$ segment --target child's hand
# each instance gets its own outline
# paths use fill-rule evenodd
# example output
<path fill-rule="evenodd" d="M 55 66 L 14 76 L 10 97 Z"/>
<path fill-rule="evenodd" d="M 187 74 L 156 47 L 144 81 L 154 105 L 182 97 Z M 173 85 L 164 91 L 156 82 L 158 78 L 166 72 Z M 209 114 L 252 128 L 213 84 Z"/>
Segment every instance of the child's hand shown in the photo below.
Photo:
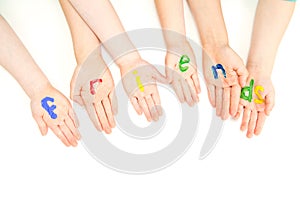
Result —
<path fill-rule="evenodd" d="M 237 112 L 240 99 L 241 86 L 244 86 L 248 75 L 247 69 L 246 69 L 242 60 L 229 46 L 225 46 L 214 50 L 213 61 L 203 50 L 203 71 L 205 79 L 207 86 L 209 98 L 211 105 L 216 108 L 216 112 L 217 116 L 221 116 L 223 120 L 227 119 L 230 115 L 235 116 Z M 221 65 L 225 71 L 216 68 Z M 214 70 L 213 67 L 216 69 L 218 70 Z"/>
<path fill-rule="evenodd" d="M 167 84 L 166 78 L 162 75 L 159 72 L 156 68 L 147 62 L 141 59 L 139 59 L 133 64 L 127 68 L 124 67 L 120 68 L 122 79 L 123 86 L 134 108 L 140 116 L 143 112 L 149 122 L 153 120 L 157 121 L 162 114 L 161 104 L 159 94 L 157 88 L 156 81 Z"/>
<path fill-rule="evenodd" d="M 165 61 L 166 67 L 165 69 L 167 78 L 170 83 L 174 89 L 177 96 L 181 103 L 186 102 L 191 106 L 200 101 L 198 95 L 201 91 L 200 86 L 197 70 L 195 57 L 192 49 L 188 43 L 184 45 L 180 46 L 180 49 L 176 50 L 168 51 L 166 55 Z"/>
<path fill-rule="evenodd" d="M 275 97 L 275 93 L 271 79 L 268 77 L 260 77 L 255 74 L 251 73 L 250 78 L 248 82 L 253 79 L 254 81 L 252 101 L 251 102 L 241 99 L 238 112 L 235 118 L 238 118 L 244 110 L 241 128 L 239 128 L 243 131 L 247 130 L 247 137 L 250 138 L 254 135 L 259 135 L 261 132 L 265 121 L 267 116 L 269 115 L 272 110 L 274 106 Z"/>
<path fill-rule="evenodd" d="M 71 145 L 75 147 L 77 145 L 77 141 L 81 138 L 78 129 L 78 121 L 69 101 L 66 97 L 53 87 L 49 84 L 42 89 L 40 93 L 34 95 L 31 99 L 31 108 L 33 117 L 37 123 L 41 133 L 43 136 L 47 134 L 48 126 L 60 140 L 67 146 Z"/>
<path fill-rule="evenodd" d="M 117 112 L 117 99 L 114 92 L 114 83 L 113 78 L 110 71 L 102 59 L 98 51 L 94 51 L 93 55 L 90 56 L 86 63 L 83 64 L 83 66 L 80 65 L 76 67 L 71 82 L 71 99 L 83 106 L 84 106 L 87 112 L 95 127 L 100 131 L 104 131 L 107 133 L 111 133 L 111 129 L 115 127 L 116 123 L 115 122 L 114 116 Z"/>

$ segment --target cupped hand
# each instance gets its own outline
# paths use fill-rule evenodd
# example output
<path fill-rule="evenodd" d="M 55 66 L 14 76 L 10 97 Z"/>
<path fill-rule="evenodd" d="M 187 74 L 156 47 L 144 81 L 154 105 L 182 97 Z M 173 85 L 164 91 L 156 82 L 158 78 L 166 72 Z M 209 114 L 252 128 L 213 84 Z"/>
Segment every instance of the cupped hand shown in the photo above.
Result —
<path fill-rule="evenodd" d="M 187 102 L 190 107 L 200 101 L 198 96 L 201 91 L 200 87 L 200 83 L 197 70 L 196 64 L 196 60 L 192 49 L 188 43 L 187 43 L 177 48 L 168 51 L 165 58 L 166 69 L 165 67 L 166 75 L 168 80 L 172 86 L 178 98 L 181 103 Z"/>
<path fill-rule="evenodd" d="M 71 99 L 83 106 L 84 106 L 89 116 L 97 130 L 106 132 L 107 133 L 111 133 L 112 129 L 116 126 L 114 116 L 117 112 L 117 99 L 115 95 L 114 88 L 114 83 L 113 78 L 110 71 L 104 62 L 99 52 L 94 51 L 89 57 L 83 65 L 78 65 L 75 70 L 71 82 Z"/>
<path fill-rule="evenodd" d="M 139 115 L 144 114 L 146 118 L 149 122 L 153 120 L 157 121 L 162 114 L 161 103 L 159 93 L 157 87 L 156 81 L 158 81 L 165 84 L 168 83 L 167 79 L 152 65 L 145 61 L 141 59 L 136 61 L 130 66 L 120 68 L 122 79 L 123 86 L 134 108 Z"/>
<path fill-rule="evenodd" d="M 43 136 L 47 134 L 49 127 L 57 137 L 67 146 L 77 146 L 77 141 L 81 138 L 78 129 L 78 121 L 75 114 L 69 101 L 66 97 L 53 87 L 49 84 L 42 90 L 31 98 L 31 105 L 32 115 L 38 125 L 40 131 Z"/>
<path fill-rule="evenodd" d="M 214 50 L 214 55 L 207 55 L 204 51 L 202 52 L 203 58 L 203 71 L 208 92 L 210 102 L 213 107 L 216 108 L 216 114 L 224 120 L 228 119 L 229 116 L 236 116 L 238 109 L 240 98 L 240 93 L 241 89 L 245 84 L 248 76 L 248 72 L 241 58 L 228 46 L 218 48 Z M 213 66 L 216 69 L 218 66 L 222 66 L 225 72 L 219 69 L 215 70 L 217 74 L 214 74 Z"/>
<path fill-rule="evenodd" d="M 251 102 L 241 98 L 239 108 L 237 114 L 234 119 L 236 119 L 243 113 L 242 123 L 240 128 L 242 132 L 243 131 L 248 130 L 246 135 L 249 139 L 254 135 L 259 135 L 261 132 L 265 122 L 267 116 L 269 116 L 275 104 L 275 93 L 273 85 L 270 77 L 262 76 L 257 75 L 257 73 L 251 73 L 248 80 L 248 86 L 250 85 L 250 81 L 253 80 L 254 82 Z"/>

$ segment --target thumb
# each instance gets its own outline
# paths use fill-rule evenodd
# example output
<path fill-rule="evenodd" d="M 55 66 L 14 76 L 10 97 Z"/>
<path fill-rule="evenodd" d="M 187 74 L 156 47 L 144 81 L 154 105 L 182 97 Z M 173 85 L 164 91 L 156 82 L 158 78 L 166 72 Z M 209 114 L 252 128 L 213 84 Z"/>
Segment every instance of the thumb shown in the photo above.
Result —
<path fill-rule="evenodd" d="M 236 72 L 239 78 L 239 83 L 241 87 L 245 87 L 247 79 L 249 75 L 248 71 L 244 65 L 240 66 L 236 68 L 233 69 L 236 71 Z"/>
<path fill-rule="evenodd" d="M 166 77 L 161 74 L 154 66 L 152 72 L 152 77 L 159 82 L 160 82 L 164 84 L 168 84 L 169 82 Z"/>
<path fill-rule="evenodd" d="M 43 136 L 45 136 L 47 134 L 48 130 L 48 128 L 46 124 L 42 118 L 43 117 L 38 116 L 40 117 L 34 117 L 35 120 L 37 124 L 42 135 Z"/>
<path fill-rule="evenodd" d="M 266 108 L 265 109 L 265 113 L 268 117 L 269 116 L 271 112 L 274 107 L 275 103 L 275 97 L 274 93 L 271 93 L 267 95 L 265 99 Z"/>

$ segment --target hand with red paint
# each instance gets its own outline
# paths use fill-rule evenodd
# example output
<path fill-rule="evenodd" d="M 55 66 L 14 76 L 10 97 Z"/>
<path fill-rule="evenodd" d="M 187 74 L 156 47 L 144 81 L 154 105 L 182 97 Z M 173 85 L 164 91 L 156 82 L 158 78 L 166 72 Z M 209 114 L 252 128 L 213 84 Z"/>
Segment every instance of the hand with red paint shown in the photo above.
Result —
<path fill-rule="evenodd" d="M 134 108 L 140 116 L 143 112 L 149 122 L 153 120 L 157 121 L 162 114 L 161 102 L 156 83 L 158 81 L 165 84 L 168 83 L 166 78 L 162 75 L 160 73 L 155 67 L 142 59 L 133 59 L 130 64 L 126 65 L 120 64 L 120 71 L 121 73 L 123 86 Z"/>
<path fill-rule="evenodd" d="M 111 129 L 116 126 L 114 116 L 117 112 L 117 100 L 114 91 L 114 83 L 113 78 L 110 71 L 104 62 L 99 52 L 98 48 L 94 51 L 93 51 L 82 65 L 77 66 L 73 75 L 71 82 L 71 99 L 83 106 L 84 106 L 87 111 L 90 118 L 97 129 L 97 130 L 106 132 L 107 133 L 111 133 Z"/>

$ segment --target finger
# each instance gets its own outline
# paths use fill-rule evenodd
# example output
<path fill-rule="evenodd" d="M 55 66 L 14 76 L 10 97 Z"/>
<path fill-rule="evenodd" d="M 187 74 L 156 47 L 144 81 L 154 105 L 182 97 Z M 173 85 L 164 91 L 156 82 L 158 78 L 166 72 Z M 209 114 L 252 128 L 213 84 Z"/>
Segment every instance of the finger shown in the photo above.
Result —
<path fill-rule="evenodd" d="M 192 79 L 196 89 L 197 94 L 200 94 L 201 90 L 199 78 L 197 73 L 195 73 L 192 75 Z"/>
<path fill-rule="evenodd" d="M 86 110 L 88 113 L 89 117 L 94 125 L 98 131 L 102 131 L 103 129 L 98 119 L 96 111 L 93 104 L 88 104 L 90 105 L 85 105 Z"/>
<path fill-rule="evenodd" d="M 223 89 L 223 94 L 222 105 L 221 118 L 224 120 L 228 119 L 229 115 L 230 103 L 230 98 L 231 88 L 227 87 Z"/>
<path fill-rule="evenodd" d="M 176 64 L 173 64 L 173 66 L 169 63 L 168 63 L 167 59 L 166 61 L 165 64 L 166 62 L 165 72 L 167 77 L 168 83 L 172 83 L 171 82 L 173 79 L 173 67 L 174 69 Z"/>
<path fill-rule="evenodd" d="M 239 104 L 240 98 L 240 92 L 241 90 L 239 86 L 238 85 L 234 85 L 233 87 L 232 85 L 230 99 L 231 100 L 230 105 L 230 112 L 231 116 L 236 116 L 236 115 L 238 111 Z"/>
<path fill-rule="evenodd" d="M 98 118 L 104 131 L 108 134 L 111 133 L 111 129 L 108 121 L 107 116 L 105 112 L 103 107 L 103 103 L 101 102 L 96 102 L 94 106 L 96 110 Z"/>
<path fill-rule="evenodd" d="M 85 105 L 84 104 L 83 100 L 82 100 L 81 96 L 77 95 L 69 97 L 72 99 L 70 100 L 72 100 L 81 106 Z"/>
<path fill-rule="evenodd" d="M 192 98 L 192 99 L 195 103 L 199 102 L 199 99 L 198 94 L 196 90 L 195 86 L 192 80 L 192 79 L 189 78 L 185 81 L 187 81 L 190 91 Z"/>
<path fill-rule="evenodd" d="M 211 104 L 215 109 L 216 106 L 216 95 L 215 86 L 211 84 L 208 84 L 207 87 L 208 94 L 209 100 Z"/>
<path fill-rule="evenodd" d="M 65 120 L 65 122 L 67 126 L 71 131 L 72 135 L 78 140 L 80 139 L 80 134 L 78 130 L 74 125 L 73 120 L 72 122 L 71 118 L 67 117 Z"/>
<path fill-rule="evenodd" d="M 68 116 L 69 114 L 69 116 L 72 120 L 76 128 L 80 127 L 79 126 L 79 120 L 76 114 L 73 109 L 69 109 Z"/>
<path fill-rule="evenodd" d="M 184 96 L 181 85 L 179 80 L 173 80 L 172 85 L 177 96 L 180 102 L 183 103 L 184 101 Z"/>
<path fill-rule="evenodd" d="M 152 73 L 153 73 L 152 75 L 154 79 L 158 81 L 159 82 L 163 83 L 164 84 L 168 84 L 169 82 L 166 77 L 161 74 L 155 67 L 151 68 L 153 69 Z"/>
<path fill-rule="evenodd" d="M 194 104 L 191 94 L 189 87 L 186 81 L 184 80 L 182 80 L 181 82 L 180 80 L 182 89 L 185 99 L 189 106 L 193 106 Z"/>
<path fill-rule="evenodd" d="M 111 91 L 109 95 L 109 98 L 112 109 L 113 114 L 116 115 L 118 112 L 118 103 L 117 98 L 115 92 L 116 91 Z"/>
<path fill-rule="evenodd" d="M 156 94 L 158 93 L 155 93 L 151 94 L 151 96 L 153 100 L 156 107 L 157 111 L 160 117 L 162 114 L 162 110 L 161 103 L 159 95 Z"/>
<path fill-rule="evenodd" d="M 116 125 L 114 117 L 112 111 L 112 107 L 108 98 L 104 98 L 102 102 L 103 104 L 104 110 L 106 114 L 107 118 L 111 128 L 114 128 Z"/>
<path fill-rule="evenodd" d="M 69 147 L 70 145 L 69 141 L 67 139 L 58 126 L 54 126 L 50 127 L 54 134 L 62 141 L 65 146 Z"/>
<path fill-rule="evenodd" d="M 130 98 L 131 103 L 136 111 L 138 115 L 141 115 L 143 112 L 141 107 L 140 106 L 136 97 L 131 97 L 133 98 Z"/>
<path fill-rule="evenodd" d="M 45 122 L 42 117 L 37 116 L 33 116 L 33 117 L 35 120 L 38 126 L 42 136 L 45 136 L 46 135 L 48 131 L 48 127 L 46 123 Z"/>
<path fill-rule="evenodd" d="M 159 117 L 159 115 L 154 102 L 151 96 L 151 95 L 148 96 L 147 97 L 146 95 L 145 100 L 148 106 L 148 110 L 150 111 L 151 117 L 154 121 L 157 121 Z"/>
<path fill-rule="evenodd" d="M 255 127 L 256 126 L 257 118 L 257 112 L 256 110 L 252 110 L 250 117 L 249 125 L 248 126 L 247 137 L 250 138 L 253 136 Z"/>
<path fill-rule="evenodd" d="M 241 128 L 240 126 L 241 131 L 245 131 L 248 127 L 249 119 L 250 121 L 251 110 L 248 108 L 244 108 L 243 116 L 242 121 Z"/>
<path fill-rule="evenodd" d="M 144 115 L 145 113 L 146 118 L 150 123 L 151 119 L 151 115 L 149 109 L 148 111 L 148 107 L 146 103 L 144 98 L 140 98 L 142 99 L 138 99 L 138 102 L 140 106 L 143 111 Z"/>
<path fill-rule="evenodd" d="M 75 138 L 74 136 L 73 138 L 73 135 L 70 130 L 64 122 L 61 126 L 60 124 L 59 127 L 62 133 L 64 134 L 65 138 L 67 138 L 68 142 L 74 147 L 77 146 L 77 142 Z"/>
<path fill-rule="evenodd" d="M 239 78 L 239 83 L 241 87 L 244 87 L 246 84 L 247 79 L 249 74 L 245 66 L 243 65 L 241 66 L 234 66 L 233 68 L 234 72 L 235 70 Z"/>
<path fill-rule="evenodd" d="M 266 96 L 266 105 L 265 114 L 269 116 L 271 112 L 274 107 L 275 103 L 275 96 L 273 92 L 269 94 Z"/>
<path fill-rule="evenodd" d="M 239 103 L 238 108 L 238 109 L 235 116 L 234 115 L 233 119 L 236 120 L 239 118 L 243 111 L 244 107 L 241 103 Z"/>
<path fill-rule="evenodd" d="M 265 122 L 266 118 L 266 116 L 264 112 L 259 112 L 258 115 L 256 125 L 254 132 L 255 135 L 259 135 L 261 132 Z"/>
<path fill-rule="evenodd" d="M 221 116 L 222 108 L 222 104 L 223 92 L 223 88 L 219 87 L 216 87 L 216 112 L 217 116 Z"/>

